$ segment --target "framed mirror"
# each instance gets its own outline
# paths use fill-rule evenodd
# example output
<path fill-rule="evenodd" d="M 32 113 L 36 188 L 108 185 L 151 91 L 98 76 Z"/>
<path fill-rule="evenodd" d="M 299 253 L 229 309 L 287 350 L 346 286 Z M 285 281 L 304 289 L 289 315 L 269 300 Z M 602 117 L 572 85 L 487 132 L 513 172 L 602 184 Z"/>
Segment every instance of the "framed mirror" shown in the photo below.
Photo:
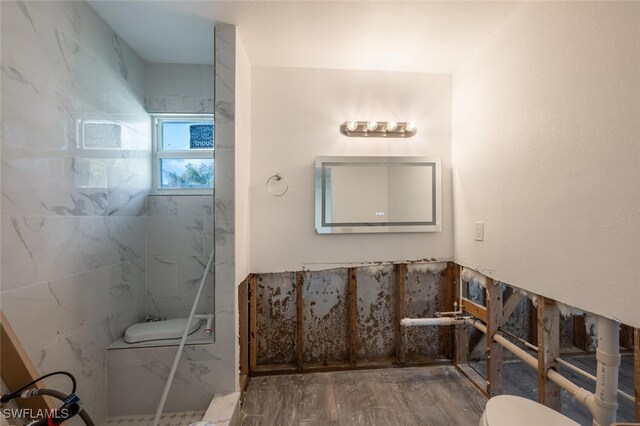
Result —
<path fill-rule="evenodd" d="M 318 156 L 315 163 L 315 214 L 316 232 L 323 234 L 340 233 L 438 232 L 442 231 L 441 212 L 441 159 L 432 157 L 338 157 Z"/>

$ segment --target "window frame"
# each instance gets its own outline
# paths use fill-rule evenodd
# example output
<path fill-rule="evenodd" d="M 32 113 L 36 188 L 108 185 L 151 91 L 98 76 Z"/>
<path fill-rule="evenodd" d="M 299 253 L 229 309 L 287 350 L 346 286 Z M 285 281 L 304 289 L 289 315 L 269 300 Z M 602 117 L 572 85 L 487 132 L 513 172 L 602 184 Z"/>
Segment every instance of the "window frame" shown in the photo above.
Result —
<path fill-rule="evenodd" d="M 212 159 L 214 166 L 214 175 L 213 186 L 215 186 L 215 122 L 214 125 L 214 149 L 182 150 L 164 150 L 162 143 L 162 124 L 166 122 L 180 122 L 185 121 L 204 122 L 208 123 L 214 121 L 214 114 L 174 114 L 166 113 L 164 114 L 155 114 L 151 115 L 152 125 L 153 170 L 152 195 L 209 195 L 213 194 L 213 188 L 162 188 L 161 185 L 162 180 L 160 163 L 162 159 Z"/>

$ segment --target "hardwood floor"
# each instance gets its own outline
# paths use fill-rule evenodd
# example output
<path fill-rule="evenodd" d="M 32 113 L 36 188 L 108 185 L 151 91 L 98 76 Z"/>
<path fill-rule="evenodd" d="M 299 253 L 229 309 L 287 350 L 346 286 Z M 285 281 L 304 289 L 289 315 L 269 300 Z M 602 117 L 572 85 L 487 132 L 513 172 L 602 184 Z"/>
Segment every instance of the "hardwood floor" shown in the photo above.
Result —
<path fill-rule="evenodd" d="M 452 366 L 432 366 L 370 370 L 284 375 L 251 378 L 242 409 L 243 425 L 279 426 L 298 425 L 362 425 L 371 426 L 446 425 L 477 426 L 487 400 L 477 389 Z"/>
<path fill-rule="evenodd" d="M 245 401 L 241 411 L 243 418 L 242 425 L 280 426 L 343 425 L 390 426 L 399 425 L 453 425 L 458 426 L 477 425 L 486 404 L 486 399 L 475 387 L 452 366 L 431 366 L 403 368 L 283 375 L 252 378 L 247 391 Z M 534 370 L 515 359 L 508 359 L 504 365 L 504 393 L 537 400 L 537 376 Z M 562 413 L 582 425 L 591 426 L 592 420 L 588 410 L 563 391 L 562 396 Z M 628 393 L 633 394 L 633 355 L 623 354 L 619 378 L 619 388 Z M 562 358 L 595 375 L 596 363 L 594 355 L 582 355 Z M 595 391 L 595 383 L 565 368 L 561 367 L 560 372 L 575 383 L 590 391 Z M 633 421 L 634 416 L 633 405 L 625 400 L 619 399 L 618 421 Z M 485 374 L 486 363 L 480 362 L 471 364 L 481 375 Z"/>

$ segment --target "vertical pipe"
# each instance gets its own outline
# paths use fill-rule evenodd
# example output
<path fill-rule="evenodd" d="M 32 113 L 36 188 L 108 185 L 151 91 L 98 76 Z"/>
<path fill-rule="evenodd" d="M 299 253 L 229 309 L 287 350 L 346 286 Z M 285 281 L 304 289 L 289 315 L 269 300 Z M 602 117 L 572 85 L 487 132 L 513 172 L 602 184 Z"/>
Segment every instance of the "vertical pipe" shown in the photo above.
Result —
<path fill-rule="evenodd" d="M 618 378 L 619 367 L 621 358 L 619 348 L 619 323 L 615 321 L 599 316 L 598 319 L 598 343 L 596 351 L 597 367 L 597 380 L 596 385 L 593 426 L 608 426 L 616 421 Z"/>

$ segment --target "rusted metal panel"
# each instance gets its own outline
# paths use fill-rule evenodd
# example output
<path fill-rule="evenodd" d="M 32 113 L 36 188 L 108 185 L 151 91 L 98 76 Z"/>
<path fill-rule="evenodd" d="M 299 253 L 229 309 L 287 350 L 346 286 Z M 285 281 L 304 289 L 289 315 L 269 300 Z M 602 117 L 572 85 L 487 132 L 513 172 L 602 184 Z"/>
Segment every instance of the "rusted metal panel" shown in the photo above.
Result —
<path fill-rule="evenodd" d="M 442 311 L 444 292 L 444 271 L 446 263 L 440 264 L 412 264 L 408 265 L 408 271 L 404 291 L 404 316 L 414 318 L 424 318 L 433 317 L 436 311 Z M 439 348 L 440 335 L 443 331 L 441 327 L 408 327 L 406 331 L 407 347 L 407 357 L 418 356 L 438 357 L 436 355 L 444 353 L 444 348 Z"/>
<path fill-rule="evenodd" d="M 303 295 L 304 362 L 324 362 L 349 359 L 348 338 L 348 308 L 347 304 L 348 276 L 346 268 L 313 272 L 304 272 Z"/>
<path fill-rule="evenodd" d="M 256 297 L 257 305 L 257 365 L 296 363 L 296 306 L 295 273 L 273 273 L 271 274 L 260 274 L 257 278 L 257 293 Z"/>
<path fill-rule="evenodd" d="M 395 355 L 395 347 L 394 342 L 395 336 L 394 321 L 396 313 L 394 282 L 394 271 L 392 265 L 361 267 L 356 270 L 357 282 L 357 325 L 356 329 L 357 343 L 357 358 L 368 360 L 384 357 L 389 357 Z"/>

